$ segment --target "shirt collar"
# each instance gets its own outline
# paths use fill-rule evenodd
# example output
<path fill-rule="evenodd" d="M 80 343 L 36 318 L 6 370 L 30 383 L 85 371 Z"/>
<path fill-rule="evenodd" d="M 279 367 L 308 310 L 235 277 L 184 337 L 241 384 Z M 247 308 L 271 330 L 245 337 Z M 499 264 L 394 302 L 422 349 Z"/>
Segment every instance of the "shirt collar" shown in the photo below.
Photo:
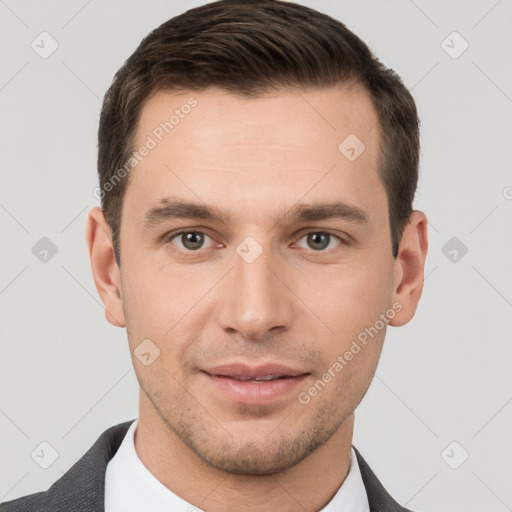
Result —
<path fill-rule="evenodd" d="M 130 426 L 117 452 L 109 462 L 107 467 L 105 483 L 105 512 L 138 512 L 142 510 L 149 512 L 158 512 L 171 510 L 175 512 L 190 512 L 190 510 L 200 511 L 165 487 L 142 463 L 135 450 L 134 435 L 139 420 L 135 420 Z M 341 510 L 349 510 L 353 512 L 369 512 L 369 506 L 366 492 L 354 449 L 351 446 L 350 457 L 350 468 L 346 478 L 332 499 L 320 512 L 333 512 Z"/>

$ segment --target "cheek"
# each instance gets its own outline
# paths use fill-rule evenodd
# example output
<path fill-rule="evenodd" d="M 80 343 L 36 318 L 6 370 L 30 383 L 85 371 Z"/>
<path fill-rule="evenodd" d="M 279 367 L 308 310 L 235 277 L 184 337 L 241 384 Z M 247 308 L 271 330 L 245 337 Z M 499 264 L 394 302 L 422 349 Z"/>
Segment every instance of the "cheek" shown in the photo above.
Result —
<path fill-rule="evenodd" d="M 392 277 L 387 270 L 367 267 L 364 272 L 356 269 L 344 269 L 336 279 L 332 278 L 324 283 L 324 294 L 318 294 L 314 309 L 332 331 L 323 341 L 325 367 L 320 370 L 336 375 L 331 392 L 342 401 L 357 402 L 362 399 L 371 381 L 381 353 L 387 325 L 380 317 L 390 309 Z M 317 375 L 318 379 L 323 375 Z"/>
<path fill-rule="evenodd" d="M 176 361 L 180 361 L 191 340 L 198 339 L 200 327 L 196 312 L 203 310 L 207 301 L 207 292 L 212 287 L 207 275 L 200 278 L 171 265 L 153 266 L 147 263 L 136 266 L 126 263 L 122 277 L 123 301 L 129 342 L 132 353 L 143 340 L 150 339 L 160 350 L 159 361 L 174 372 L 180 368 Z"/>
<path fill-rule="evenodd" d="M 380 267 L 374 263 L 356 268 L 341 268 L 326 279 L 322 280 L 322 286 L 313 294 L 312 298 L 315 302 L 315 310 L 326 319 L 326 323 L 335 331 L 337 337 L 347 338 L 356 336 L 361 330 L 374 324 L 385 311 L 389 308 L 392 295 L 393 276 L 387 263 Z"/>

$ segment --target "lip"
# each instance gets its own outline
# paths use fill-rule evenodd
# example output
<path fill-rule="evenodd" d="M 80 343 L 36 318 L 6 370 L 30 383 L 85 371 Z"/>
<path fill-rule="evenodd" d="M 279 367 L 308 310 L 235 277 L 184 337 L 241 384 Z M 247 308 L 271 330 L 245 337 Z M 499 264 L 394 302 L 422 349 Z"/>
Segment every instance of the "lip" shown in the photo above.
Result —
<path fill-rule="evenodd" d="M 255 366 L 248 365 L 243 363 L 232 363 L 206 368 L 204 370 L 205 372 L 211 375 L 235 378 L 248 378 L 253 379 L 257 377 L 263 377 L 269 375 L 282 375 L 288 377 L 295 377 L 305 373 L 303 370 L 293 368 L 282 364 L 274 363 L 267 363 Z"/>
<path fill-rule="evenodd" d="M 205 368 L 203 371 L 209 382 L 223 397 L 233 402 L 254 405 L 266 405 L 285 397 L 293 391 L 309 374 L 303 370 L 276 363 L 268 363 L 256 366 L 252 366 L 242 363 L 234 363 Z M 253 380 L 270 375 L 278 375 L 282 377 L 274 380 Z"/>

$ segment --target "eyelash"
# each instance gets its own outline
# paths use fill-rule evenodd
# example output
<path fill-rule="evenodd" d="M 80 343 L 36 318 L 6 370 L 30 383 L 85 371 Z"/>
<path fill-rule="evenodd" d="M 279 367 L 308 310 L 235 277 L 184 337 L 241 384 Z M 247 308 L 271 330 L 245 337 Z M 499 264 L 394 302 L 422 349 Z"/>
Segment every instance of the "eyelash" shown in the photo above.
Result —
<path fill-rule="evenodd" d="M 310 234 L 327 234 L 337 239 L 339 243 L 339 246 L 346 246 L 350 245 L 349 241 L 341 237 L 332 231 L 323 229 L 325 230 L 310 230 L 305 232 L 301 232 L 299 240 Z M 173 239 L 183 234 L 188 233 L 201 234 L 213 239 L 209 234 L 201 230 L 187 229 L 183 229 L 170 233 L 163 237 L 163 242 L 167 244 L 172 242 Z M 187 254 L 200 253 L 203 249 L 192 250 L 176 248 L 177 251 Z M 315 254 L 328 254 L 335 249 L 325 250 L 324 249 L 316 251 L 312 249 L 309 251 Z"/>

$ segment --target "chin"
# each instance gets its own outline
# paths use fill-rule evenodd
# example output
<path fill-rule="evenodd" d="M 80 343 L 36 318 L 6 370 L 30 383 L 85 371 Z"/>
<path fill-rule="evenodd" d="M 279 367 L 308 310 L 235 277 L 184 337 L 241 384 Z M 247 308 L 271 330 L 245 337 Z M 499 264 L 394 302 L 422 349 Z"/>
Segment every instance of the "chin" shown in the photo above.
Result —
<path fill-rule="evenodd" d="M 293 437 L 288 436 L 280 438 L 256 440 L 238 444 L 232 443 L 222 443 L 209 442 L 201 446 L 195 443 L 193 439 L 189 439 L 187 443 L 191 449 L 209 465 L 229 474 L 244 475 L 271 475 L 283 472 L 295 466 L 311 454 L 330 437 L 326 433 L 313 436 L 308 436 L 303 432 Z"/>

